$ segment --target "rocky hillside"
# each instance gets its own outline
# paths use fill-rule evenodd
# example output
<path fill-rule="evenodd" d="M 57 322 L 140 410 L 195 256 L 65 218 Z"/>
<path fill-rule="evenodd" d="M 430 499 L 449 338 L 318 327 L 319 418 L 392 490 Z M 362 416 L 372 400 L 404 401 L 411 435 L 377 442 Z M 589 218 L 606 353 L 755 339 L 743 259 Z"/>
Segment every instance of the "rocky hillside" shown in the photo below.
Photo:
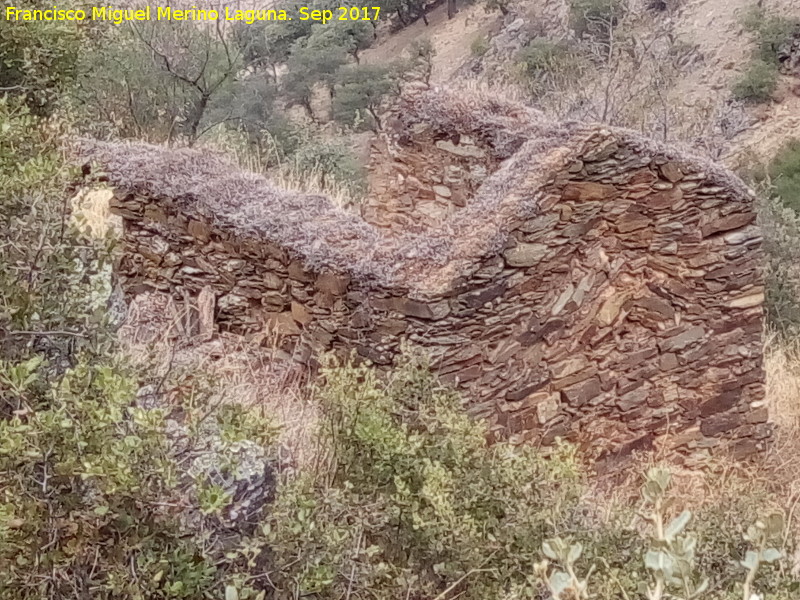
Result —
<path fill-rule="evenodd" d="M 789 140 L 800 134 L 800 28 L 774 44 L 777 18 L 789 23 L 800 20 L 800 0 L 768 0 L 756 3 L 750 0 L 634 0 L 624 3 L 604 3 L 614 8 L 614 15 L 606 21 L 601 13 L 593 19 L 591 11 L 604 4 L 566 0 L 524 0 L 508 5 L 508 14 L 487 11 L 483 4 L 466 6 L 452 19 L 447 19 L 446 6 L 437 7 L 429 16 L 429 27 L 419 22 L 382 39 L 378 45 L 364 52 L 365 60 L 379 63 L 395 55 L 414 40 L 429 39 L 435 51 L 431 80 L 436 83 L 486 87 L 566 119 L 597 120 L 640 130 L 652 136 L 671 142 L 683 142 L 736 169 L 766 162 Z M 753 59 L 765 42 L 781 64 L 778 75 L 763 99 L 737 98 L 734 88 L 753 65 Z M 754 31 L 752 12 L 761 7 L 764 32 Z M 575 13 L 588 7 L 588 23 Z"/>

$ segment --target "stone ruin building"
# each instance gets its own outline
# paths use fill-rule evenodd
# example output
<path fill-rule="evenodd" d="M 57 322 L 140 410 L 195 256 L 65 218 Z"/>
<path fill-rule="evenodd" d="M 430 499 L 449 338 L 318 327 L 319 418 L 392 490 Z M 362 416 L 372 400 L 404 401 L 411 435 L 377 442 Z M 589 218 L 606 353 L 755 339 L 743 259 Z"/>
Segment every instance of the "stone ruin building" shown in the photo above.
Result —
<path fill-rule="evenodd" d="M 71 149 L 80 165 L 94 164 L 114 189 L 111 209 L 124 219 L 124 250 L 118 270 L 126 295 L 154 289 L 171 293 L 179 301 L 198 298 L 212 308 L 213 327 L 257 339 L 267 329 L 280 332 L 295 360 L 311 365 L 322 351 L 354 352 L 380 366 L 390 366 L 405 342 L 421 346 L 430 354 L 436 374 L 460 389 L 471 414 L 488 420 L 493 435 L 546 444 L 558 437 L 575 440 L 591 458 L 623 456 L 633 450 L 658 448 L 691 461 L 725 449 L 743 457 L 763 447 L 771 430 L 764 401 L 762 249 L 750 191 L 724 168 L 624 130 L 572 122 L 556 123 L 521 105 L 439 90 L 410 92 L 387 120 L 386 133 L 374 148 L 370 192 L 359 214 L 336 206 L 328 197 L 282 190 L 262 176 L 241 170 L 217 156 L 196 150 L 81 140 Z"/>

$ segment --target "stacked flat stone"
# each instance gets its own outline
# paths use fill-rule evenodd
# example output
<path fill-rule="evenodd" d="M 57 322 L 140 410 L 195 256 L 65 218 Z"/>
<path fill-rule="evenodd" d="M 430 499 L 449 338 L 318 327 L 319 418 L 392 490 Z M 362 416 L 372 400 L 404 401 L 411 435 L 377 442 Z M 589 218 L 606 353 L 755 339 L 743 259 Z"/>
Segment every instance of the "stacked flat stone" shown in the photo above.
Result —
<path fill-rule="evenodd" d="M 427 91 L 408 101 L 392 122 L 380 153 L 385 163 L 373 165 L 375 196 L 365 204 L 364 217 L 381 236 L 376 247 L 372 229 L 357 270 L 347 259 L 319 266 L 319 248 L 256 235 L 213 212 L 214 199 L 167 196 L 126 183 L 126 173 L 109 173 L 116 190 L 111 209 L 124 218 L 124 252 L 118 271 L 127 294 L 153 288 L 172 293 L 179 301 L 213 291 L 216 327 L 252 337 L 262 336 L 265 328 L 282 333 L 284 348 L 299 362 L 312 365 L 321 351 L 352 352 L 382 367 L 390 367 L 406 341 L 423 347 L 432 356 L 435 373 L 461 390 L 471 413 L 489 421 L 493 435 L 546 444 L 560 437 L 578 442 L 589 457 L 616 456 L 657 446 L 695 461 L 727 449 L 742 457 L 762 448 L 770 436 L 762 364 L 763 300 L 761 237 L 755 222 L 752 195 L 737 179 L 719 167 L 625 131 L 575 124 L 525 125 L 538 114 L 489 102 L 453 107 L 453 94 Z M 361 230 L 342 225 L 342 240 L 326 239 L 320 245 L 351 247 Z M 197 169 L 198 158 L 174 158 L 169 169 Z M 106 146 L 95 156 L 85 150 L 78 156 L 102 161 L 110 149 Z M 266 219 L 282 206 L 263 206 Z M 373 198 L 400 198 L 394 205 Z M 435 208 L 415 212 L 421 203 Z"/>

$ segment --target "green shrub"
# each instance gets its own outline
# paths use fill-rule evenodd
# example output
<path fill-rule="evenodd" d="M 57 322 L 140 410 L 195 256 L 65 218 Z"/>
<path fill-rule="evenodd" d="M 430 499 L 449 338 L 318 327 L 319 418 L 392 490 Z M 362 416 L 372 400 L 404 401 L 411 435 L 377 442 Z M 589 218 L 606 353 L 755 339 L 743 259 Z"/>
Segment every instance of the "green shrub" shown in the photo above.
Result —
<path fill-rule="evenodd" d="M 800 141 L 794 140 L 786 145 L 763 171 L 756 174 L 756 182 L 762 187 L 759 214 L 759 222 L 763 232 L 767 263 L 766 276 L 766 303 L 769 322 L 776 330 L 784 334 L 793 335 L 800 329 L 800 254 L 798 243 L 800 237 Z"/>
<path fill-rule="evenodd" d="M 523 82 L 533 95 L 537 96 L 549 89 L 556 87 L 559 81 L 564 79 L 571 80 L 576 76 L 579 70 L 579 58 L 565 42 L 557 42 L 543 38 L 536 38 L 518 52 L 515 61 L 517 71 Z"/>
<path fill-rule="evenodd" d="M 5 576 L 0 588 L 0 598 L 59 598 L 121 594 L 127 597 L 193 598 L 210 584 L 215 569 L 209 560 L 199 555 L 191 540 L 184 540 L 172 504 L 175 472 L 161 428 L 162 413 L 133 408 L 132 382 L 105 365 L 91 365 L 87 358 L 50 383 L 42 372 L 46 366 L 38 356 L 24 362 L 0 364 L 0 395 L 3 413 L 14 407 L 13 415 L 0 421 L 0 477 L 4 483 L 0 506 L 0 529 L 6 530 L 0 541 L 0 566 Z"/>
<path fill-rule="evenodd" d="M 586 545 L 572 537 L 547 539 L 542 546 L 543 560 L 534 565 L 534 571 L 555 600 L 584 600 L 616 597 L 620 591 L 623 598 L 642 597 L 648 600 L 735 600 L 767 597 L 784 600 L 794 597 L 799 585 L 783 574 L 785 520 L 782 509 L 770 510 L 764 505 L 755 509 L 747 502 L 757 496 L 758 489 L 737 489 L 728 482 L 720 487 L 722 494 L 704 506 L 701 513 L 695 514 L 689 510 L 675 511 L 675 495 L 671 489 L 671 471 L 662 467 L 648 469 L 640 491 L 642 501 L 637 516 L 646 523 L 644 534 L 648 539 L 647 548 L 636 547 L 640 555 L 621 572 L 610 567 L 604 555 L 597 555 L 581 564 Z M 709 542 L 697 530 L 726 543 L 722 548 Z M 604 585 L 604 578 L 613 582 L 617 589 L 612 591 Z"/>
<path fill-rule="evenodd" d="M 471 46 L 471 52 L 473 56 L 478 57 L 482 57 L 488 52 L 489 48 L 488 39 L 484 36 L 479 36 L 472 41 Z"/>
<path fill-rule="evenodd" d="M 531 77 L 537 77 L 544 73 L 563 68 L 567 65 L 571 57 L 571 54 L 568 47 L 564 44 L 537 37 L 517 53 L 517 61 L 524 69 L 526 73 Z"/>
<path fill-rule="evenodd" d="M 82 41 L 81 30 L 72 23 L 61 21 L 35 21 L 23 23 L 5 19 L 5 13 L 0 22 L 0 96 L 6 95 L 23 98 L 28 108 L 36 115 L 47 115 L 53 112 L 61 94 L 66 91 L 76 74 L 76 66 Z M 3 13 L 11 5 L 26 10 L 53 8 L 48 3 L 37 0 L 24 0 L 16 3 L 4 2 L 2 6 Z M 58 8 L 70 8 L 67 3 L 63 3 Z"/>
<path fill-rule="evenodd" d="M 71 226 L 67 186 L 77 176 L 64 165 L 56 124 L 31 115 L 24 98 L 0 98 L 0 246 L 0 515 L 0 600 L 107 598 L 173 599 L 220 596 L 226 582 L 248 567 L 224 557 L 224 549 L 215 528 L 219 513 L 228 503 L 229 495 L 212 499 L 206 474 L 190 475 L 184 463 L 195 453 L 196 432 L 203 422 L 213 421 L 218 429 L 223 463 L 235 468 L 239 457 L 230 451 L 242 438 L 269 444 L 273 434 L 262 421 L 233 407 L 218 408 L 206 401 L 197 374 L 180 383 L 164 377 L 161 385 L 179 390 L 177 414 L 167 414 L 169 407 L 147 410 L 136 404 L 136 378 L 114 358 L 111 336 L 106 327 L 107 268 L 109 246 L 84 238 Z M 185 420 L 189 433 L 179 444 L 171 437 L 164 418 Z M 199 509 L 210 513 L 189 527 L 187 519 Z M 247 585 L 241 585 L 242 599 L 247 598 Z"/>
<path fill-rule="evenodd" d="M 592 35 L 604 38 L 608 37 L 610 30 L 618 24 L 625 11 L 623 0 L 570 0 L 570 18 L 572 26 L 578 36 Z"/>
<path fill-rule="evenodd" d="M 316 136 L 305 136 L 289 159 L 289 166 L 295 172 L 309 174 L 318 178 L 320 188 L 325 191 L 332 190 L 338 187 L 343 187 L 352 197 L 357 197 L 364 193 L 366 185 L 366 177 L 364 169 L 351 150 L 339 141 L 321 139 Z"/>
<path fill-rule="evenodd" d="M 771 97 L 776 88 L 778 79 L 778 70 L 775 66 L 760 60 L 754 60 L 749 63 L 748 68 L 734 84 L 732 91 L 736 99 L 752 103 L 759 103 L 768 101 Z"/>
<path fill-rule="evenodd" d="M 777 15 L 770 15 L 762 7 L 753 7 L 745 17 L 744 24 L 747 29 L 754 33 L 756 48 L 744 74 L 735 82 L 732 90 L 734 98 L 753 103 L 761 103 L 769 100 L 777 86 L 779 71 L 778 53 L 782 46 L 789 42 L 794 32 L 800 31 L 800 20 L 787 18 Z"/>
<path fill-rule="evenodd" d="M 770 164 L 768 171 L 773 187 L 773 193 L 782 200 L 785 204 L 800 214 L 800 139 L 794 139 L 782 148 Z"/>
<path fill-rule="evenodd" d="M 800 27 L 800 20 L 787 18 L 782 16 L 769 14 L 762 7 L 753 7 L 747 14 L 744 21 L 745 27 L 755 34 L 756 50 L 755 57 L 767 63 L 777 65 L 777 55 L 782 46 L 789 42 L 792 36 Z"/>
<path fill-rule="evenodd" d="M 175 471 L 166 458 L 166 440 L 160 432 L 161 413 L 134 408 L 132 381 L 112 364 L 104 324 L 102 294 L 98 294 L 99 279 L 103 276 L 105 249 L 79 237 L 70 227 L 64 199 L 71 175 L 62 162 L 52 127 L 29 114 L 24 101 L 0 100 L 0 181 L 5 193 L 0 196 L 0 284 L 3 301 L 0 316 L 4 360 L 0 364 L 0 572 L 0 598 L 16 599 L 126 596 L 157 598 L 195 597 L 214 569 L 175 528 L 174 509 L 168 507 Z"/>
<path fill-rule="evenodd" d="M 323 429 L 330 451 L 330 468 L 290 483 L 280 493 L 266 530 L 277 573 L 270 575 L 281 596 L 292 590 L 318 598 L 340 598 L 347 594 L 385 598 L 433 598 L 450 588 L 466 600 L 502 597 L 523 593 L 528 598 L 535 588 L 530 568 L 543 540 L 575 524 L 569 518 L 578 501 L 581 484 L 573 450 L 562 446 L 549 461 L 531 447 L 514 448 L 505 443 L 487 445 L 485 426 L 467 417 L 456 394 L 437 383 L 420 358 L 409 358 L 385 382 L 371 368 L 346 366 L 323 371 L 326 383 L 321 392 L 325 410 Z"/>

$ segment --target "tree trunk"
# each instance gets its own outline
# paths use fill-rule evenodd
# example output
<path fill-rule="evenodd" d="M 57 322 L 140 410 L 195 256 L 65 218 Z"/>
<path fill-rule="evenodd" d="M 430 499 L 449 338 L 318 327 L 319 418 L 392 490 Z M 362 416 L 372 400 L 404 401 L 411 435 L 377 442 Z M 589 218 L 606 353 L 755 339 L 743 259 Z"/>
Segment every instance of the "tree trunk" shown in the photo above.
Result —
<path fill-rule="evenodd" d="M 200 96 L 193 108 L 192 113 L 189 117 L 187 125 L 188 125 L 188 143 L 191 148 L 197 140 L 199 124 L 201 121 L 208 104 L 210 96 L 205 93 Z"/>
<path fill-rule="evenodd" d="M 424 8 L 421 9 L 420 15 L 426 27 L 429 26 L 429 22 L 427 18 L 426 12 Z"/>
<path fill-rule="evenodd" d="M 507 16 L 509 12 L 507 8 L 504 3 L 499 3 L 498 6 L 502 16 Z"/>
<path fill-rule="evenodd" d="M 396 12 L 399 19 L 403 26 L 407 26 L 408 24 L 402 13 L 401 9 L 398 7 Z"/>
<path fill-rule="evenodd" d="M 376 133 L 380 132 L 382 128 L 382 124 L 380 119 L 377 113 L 374 108 L 370 106 L 367 110 L 374 119 L 375 127 L 375 131 Z"/>
<path fill-rule="evenodd" d="M 301 105 L 307 112 L 312 121 L 316 123 L 317 121 L 316 117 L 314 113 L 311 105 L 310 98 L 303 98 Z"/>
<path fill-rule="evenodd" d="M 456 15 L 458 11 L 456 3 L 456 0 L 447 0 L 447 6 L 448 20 L 452 19 Z"/>

